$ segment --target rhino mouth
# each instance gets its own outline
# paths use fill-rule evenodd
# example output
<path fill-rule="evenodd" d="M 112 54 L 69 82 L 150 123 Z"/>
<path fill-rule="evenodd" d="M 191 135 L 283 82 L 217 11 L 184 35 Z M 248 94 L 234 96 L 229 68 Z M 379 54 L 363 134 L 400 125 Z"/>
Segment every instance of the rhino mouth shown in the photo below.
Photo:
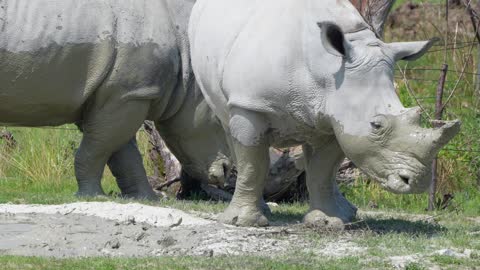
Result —
<path fill-rule="evenodd" d="M 410 194 L 421 193 L 425 191 L 428 185 L 425 186 L 418 183 L 424 183 L 426 178 L 419 174 L 403 171 L 401 172 L 395 173 L 388 175 L 388 176 L 385 182 L 383 182 L 382 186 L 389 191 L 398 194 Z"/>
<path fill-rule="evenodd" d="M 383 185 L 386 189 L 394 193 L 403 194 L 412 192 L 412 187 L 411 185 L 412 181 L 411 177 L 405 174 L 392 174 L 387 177 L 387 180 Z"/>

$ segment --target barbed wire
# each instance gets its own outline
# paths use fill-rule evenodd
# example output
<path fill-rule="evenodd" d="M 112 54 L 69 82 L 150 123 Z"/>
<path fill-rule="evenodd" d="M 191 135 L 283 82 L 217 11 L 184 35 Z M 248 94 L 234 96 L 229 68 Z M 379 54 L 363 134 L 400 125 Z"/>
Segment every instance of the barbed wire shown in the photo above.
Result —
<path fill-rule="evenodd" d="M 419 68 L 408 68 L 405 70 L 410 71 L 442 71 L 442 69 L 436 68 L 428 68 L 423 67 Z M 470 71 L 465 71 L 464 74 L 473 75 L 479 75 L 480 77 L 480 73 L 478 73 Z M 461 71 L 455 70 L 450 70 L 449 68 L 449 74 L 450 72 L 457 73 L 462 73 Z M 399 71 L 399 69 L 396 69 L 394 70 Z M 438 79 L 437 80 L 438 82 Z"/>
<path fill-rule="evenodd" d="M 446 46 L 447 44 L 447 48 L 453 46 L 452 48 L 456 48 L 455 46 L 459 44 L 464 44 L 471 45 L 473 42 L 473 44 L 477 43 L 477 41 L 471 42 L 473 41 L 465 41 L 467 42 L 463 42 L 447 43 Z M 434 44 L 433 47 L 442 47 L 443 49 L 445 48 L 445 44 L 443 43 L 444 44 Z"/>
<path fill-rule="evenodd" d="M 412 77 L 414 78 L 408 77 L 407 78 L 408 80 L 413 81 L 417 81 L 434 82 L 438 82 L 438 79 L 424 79 L 418 78 Z M 402 77 L 397 76 L 393 77 L 396 79 L 400 79 L 400 80 L 404 78 Z M 450 80 L 446 80 L 445 82 L 451 82 Z"/>
<path fill-rule="evenodd" d="M 416 97 L 420 100 L 432 99 L 436 99 L 436 97 L 434 96 L 418 96 Z M 471 96 L 456 96 L 456 98 L 457 98 L 461 97 L 466 98 Z"/>
<path fill-rule="evenodd" d="M 440 49 L 430 50 L 426 53 L 443 52 L 445 52 L 445 50 L 450 51 L 459 50 L 463 49 L 470 48 L 470 46 L 472 46 L 473 43 L 470 43 L 470 45 L 467 45 L 458 47 L 449 47 Z"/>

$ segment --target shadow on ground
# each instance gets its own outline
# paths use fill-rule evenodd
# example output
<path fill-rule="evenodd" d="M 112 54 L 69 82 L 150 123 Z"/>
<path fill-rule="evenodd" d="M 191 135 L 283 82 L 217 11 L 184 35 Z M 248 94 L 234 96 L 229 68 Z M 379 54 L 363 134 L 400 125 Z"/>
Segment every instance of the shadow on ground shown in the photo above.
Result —
<path fill-rule="evenodd" d="M 269 219 L 273 226 L 278 225 L 282 226 L 285 225 L 297 224 L 302 222 L 304 217 L 305 213 L 297 213 L 279 212 L 275 212 L 267 217 L 269 218 Z"/>
<path fill-rule="evenodd" d="M 436 234 L 445 232 L 448 230 L 441 225 L 426 221 L 411 221 L 403 219 L 391 218 L 386 219 L 378 218 L 367 218 L 352 224 L 348 226 L 348 229 L 354 231 L 369 231 L 378 234 L 382 234 L 399 233 L 409 234 L 413 236 L 432 236 Z"/>

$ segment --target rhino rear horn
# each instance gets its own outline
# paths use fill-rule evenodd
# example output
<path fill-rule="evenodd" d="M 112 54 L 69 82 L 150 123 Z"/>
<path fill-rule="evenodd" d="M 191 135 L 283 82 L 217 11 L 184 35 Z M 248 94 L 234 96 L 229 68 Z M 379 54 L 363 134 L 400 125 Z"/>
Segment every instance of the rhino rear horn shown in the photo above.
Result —
<path fill-rule="evenodd" d="M 414 108 L 409 108 L 407 111 L 402 114 L 402 118 L 408 123 L 414 125 L 419 125 L 421 120 L 422 109 L 419 107 L 412 107 Z"/>

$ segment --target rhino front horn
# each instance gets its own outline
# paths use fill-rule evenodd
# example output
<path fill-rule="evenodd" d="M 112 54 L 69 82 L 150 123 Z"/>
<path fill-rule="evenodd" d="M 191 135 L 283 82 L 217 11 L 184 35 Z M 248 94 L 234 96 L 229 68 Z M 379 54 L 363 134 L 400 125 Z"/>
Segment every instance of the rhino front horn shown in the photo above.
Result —
<path fill-rule="evenodd" d="M 434 147 L 435 154 L 437 152 L 450 141 L 453 137 L 459 133 L 461 125 L 461 121 L 457 120 L 449 121 L 433 120 L 432 123 L 434 127 L 433 134 L 432 142 Z"/>

